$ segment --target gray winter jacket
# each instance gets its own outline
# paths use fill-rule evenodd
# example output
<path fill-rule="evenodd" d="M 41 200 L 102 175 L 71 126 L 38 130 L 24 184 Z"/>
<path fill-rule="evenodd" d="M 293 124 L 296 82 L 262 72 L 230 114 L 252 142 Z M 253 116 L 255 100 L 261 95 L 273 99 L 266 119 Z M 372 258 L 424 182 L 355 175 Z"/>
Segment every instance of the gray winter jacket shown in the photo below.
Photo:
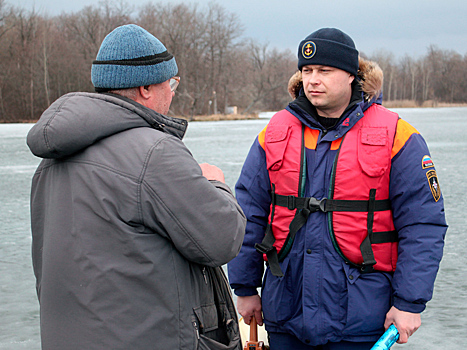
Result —
<path fill-rule="evenodd" d="M 203 266 L 221 266 L 236 256 L 242 244 L 246 220 L 226 184 L 204 178 L 199 166 L 181 140 L 186 130 L 186 121 L 161 115 L 131 100 L 110 94 L 70 93 L 54 102 L 28 134 L 27 143 L 33 153 L 43 159 L 32 180 L 31 215 L 33 241 L 32 254 L 40 307 L 42 349 L 198 349 L 199 331 L 194 311 L 202 308 L 199 287 L 203 277 Z"/>

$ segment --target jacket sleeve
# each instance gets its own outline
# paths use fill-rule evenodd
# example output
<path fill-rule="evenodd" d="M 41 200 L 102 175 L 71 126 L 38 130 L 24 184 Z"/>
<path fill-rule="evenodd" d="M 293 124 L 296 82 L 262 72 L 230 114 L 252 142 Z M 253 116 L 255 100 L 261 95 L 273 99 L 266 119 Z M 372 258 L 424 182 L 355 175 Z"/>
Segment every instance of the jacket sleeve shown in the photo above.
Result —
<path fill-rule="evenodd" d="M 265 153 L 257 138 L 251 148 L 243 166 L 241 173 L 236 185 L 235 192 L 238 201 L 246 215 L 247 219 L 245 238 L 241 249 L 239 255 L 228 264 L 228 269 L 229 281 L 236 295 L 241 296 L 257 295 L 257 288 L 261 286 L 264 267 L 264 263 L 262 255 L 255 250 L 255 243 L 260 243 L 264 237 L 265 229 L 267 224 L 271 201 L 270 196 L 270 187 L 269 176 L 267 171 Z"/>
<path fill-rule="evenodd" d="M 434 283 L 443 253 L 444 239 L 447 228 L 445 219 L 443 199 L 439 186 L 435 168 L 426 144 L 421 135 L 405 121 L 399 119 L 393 151 L 390 185 L 390 197 L 393 208 L 394 223 L 399 236 L 398 259 L 393 279 L 394 306 L 403 311 L 419 313 L 425 309 L 425 305 L 432 297 Z"/>
<path fill-rule="evenodd" d="M 165 237 L 171 241 L 175 247 L 186 259 L 199 264 L 210 266 L 219 266 L 225 264 L 238 254 L 243 240 L 246 221 L 244 214 L 227 185 L 217 181 L 208 181 L 202 174 L 201 168 L 181 141 L 173 137 L 165 137 L 152 148 L 148 155 L 146 167 L 141 182 L 141 204 L 142 220 L 145 226 Z"/>

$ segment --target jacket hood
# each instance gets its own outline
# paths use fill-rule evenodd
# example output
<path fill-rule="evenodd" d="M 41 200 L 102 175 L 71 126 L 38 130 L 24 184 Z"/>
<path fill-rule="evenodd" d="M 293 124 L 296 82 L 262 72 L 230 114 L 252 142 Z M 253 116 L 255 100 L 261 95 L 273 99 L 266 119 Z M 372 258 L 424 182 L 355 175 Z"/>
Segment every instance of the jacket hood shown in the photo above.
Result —
<path fill-rule="evenodd" d="M 63 158 L 78 152 L 104 138 L 129 129 L 140 127 L 150 127 L 172 135 L 180 139 L 184 136 L 187 126 L 187 120 L 164 116 L 127 98 L 112 94 L 83 93 L 79 92 L 64 95 L 54 102 L 42 115 L 38 122 L 32 127 L 27 136 L 27 143 L 32 153 L 40 158 Z"/>
<path fill-rule="evenodd" d="M 381 95 L 383 80 L 383 72 L 377 63 L 372 61 L 366 60 L 360 57 L 359 60 L 359 67 L 357 79 L 360 83 L 360 87 L 365 101 L 369 101 L 373 99 L 378 99 Z M 290 79 L 288 85 L 288 91 L 291 97 L 294 99 L 298 97 L 299 93 L 303 86 L 301 71 L 297 71 Z"/>

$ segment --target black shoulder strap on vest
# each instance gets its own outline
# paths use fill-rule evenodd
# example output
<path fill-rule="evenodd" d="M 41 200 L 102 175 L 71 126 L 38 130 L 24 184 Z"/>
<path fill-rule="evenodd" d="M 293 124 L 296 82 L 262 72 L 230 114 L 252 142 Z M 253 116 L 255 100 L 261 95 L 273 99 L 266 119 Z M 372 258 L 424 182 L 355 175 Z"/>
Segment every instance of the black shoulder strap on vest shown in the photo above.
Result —
<path fill-rule="evenodd" d="M 302 209 L 297 211 L 289 226 L 289 232 L 285 244 L 278 255 L 277 250 L 273 245 L 275 240 L 272 230 L 272 221 L 268 224 L 263 241 L 259 244 L 255 244 L 256 250 L 261 253 L 266 254 L 271 272 L 274 276 L 283 277 L 283 273 L 280 267 L 279 262 L 285 258 L 290 250 L 296 234 L 306 222 L 311 211 L 306 208 L 300 208 Z M 276 194 L 272 193 L 273 208 L 278 204 L 275 202 Z M 300 209 L 297 206 L 296 209 Z"/>
<path fill-rule="evenodd" d="M 281 277 L 283 276 L 283 274 L 279 264 L 279 261 L 276 247 L 273 246 L 275 239 L 272 230 L 272 224 L 275 212 L 275 208 L 276 204 L 274 200 L 275 194 L 275 184 L 272 184 L 272 188 L 271 193 L 272 198 L 271 219 L 267 226 L 265 231 L 265 235 L 261 243 L 255 243 L 255 249 L 259 252 L 266 255 L 270 269 L 274 276 Z"/>
<path fill-rule="evenodd" d="M 373 267 L 376 263 L 371 245 L 371 239 L 373 231 L 373 226 L 375 207 L 375 203 L 376 189 L 371 189 L 369 195 L 368 207 L 367 224 L 367 235 L 363 241 L 360 246 L 361 254 L 362 252 L 363 261 L 361 269 L 362 272 L 373 272 Z"/>

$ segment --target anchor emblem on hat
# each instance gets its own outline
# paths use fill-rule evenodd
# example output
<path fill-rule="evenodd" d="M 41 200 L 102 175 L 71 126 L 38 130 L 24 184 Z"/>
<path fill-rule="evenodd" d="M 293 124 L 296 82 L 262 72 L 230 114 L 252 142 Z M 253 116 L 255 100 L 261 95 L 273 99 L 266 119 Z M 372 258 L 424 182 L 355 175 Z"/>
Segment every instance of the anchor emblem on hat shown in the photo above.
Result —
<path fill-rule="evenodd" d="M 312 41 L 308 41 L 303 45 L 302 52 L 303 56 L 305 59 L 309 59 L 313 57 L 315 55 L 316 51 L 316 44 Z"/>

